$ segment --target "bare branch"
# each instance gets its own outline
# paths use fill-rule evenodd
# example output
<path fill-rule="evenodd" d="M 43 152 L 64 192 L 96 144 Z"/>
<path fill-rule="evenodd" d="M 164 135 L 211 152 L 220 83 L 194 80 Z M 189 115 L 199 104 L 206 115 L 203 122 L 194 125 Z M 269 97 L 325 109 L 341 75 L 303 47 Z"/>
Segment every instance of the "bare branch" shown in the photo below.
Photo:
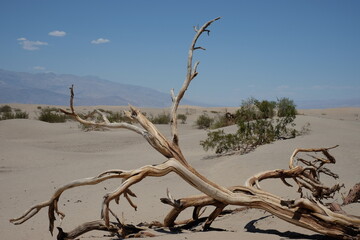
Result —
<path fill-rule="evenodd" d="M 102 122 L 98 122 L 86 120 L 79 116 L 75 111 L 73 103 L 74 95 L 74 90 L 73 86 L 70 88 L 71 92 L 71 97 L 70 104 L 71 112 L 61 109 L 59 110 L 67 115 L 74 117 L 75 120 L 82 124 L 87 125 L 99 127 L 114 128 L 122 128 L 130 130 L 139 134 L 143 136 L 149 143 L 153 147 L 163 155 L 168 158 L 174 157 L 171 147 L 165 137 L 136 107 L 130 106 L 130 111 L 124 113 L 128 118 L 133 120 L 139 123 L 143 127 L 141 128 L 130 123 L 122 122 L 110 122 L 104 114 L 96 109 L 96 112 L 102 115 L 103 120 Z"/>
<path fill-rule="evenodd" d="M 75 112 L 74 105 L 74 88 L 73 84 L 71 88 L 70 86 L 70 95 L 71 93 L 70 102 L 70 106 L 71 112 L 67 111 L 63 109 L 60 109 L 60 111 L 67 115 L 74 117 L 76 121 L 80 122 L 82 124 L 86 125 L 90 125 L 99 127 L 114 128 L 124 128 L 135 132 L 145 137 L 146 137 L 147 133 L 145 130 L 131 124 L 123 122 L 119 123 L 110 123 L 106 116 L 101 112 L 99 110 L 95 110 L 95 112 L 100 113 L 102 116 L 104 121 L 102 122 L 98 122 L 86 120 L 82 118 Z"/>
<path fill-rule="evenodd" d="M 94 185 L 109 179 L 114 178 L 124 178 L 130 173 L 126 171 L 117 172 L 119 173 L 107 174 L 108 175 L 101 174 L 97 177 L 86 178 L 73 181 L 58 188 L 49 200 L 45 202 L 35 205 L 28 210 L 21 216 L 17 218 L 11 219 L 9 221 L 17 225 L 21 224 L 29 219 L 38 213 L 42 208 L 49 207 L 49 229 L 51 233 L 53 232 L 55 217 L 55 213 L 63 218 L 66 216 L 58 210 L 58 202 L 61 195 L 64 191 L 77 187 L 81 186 L 90 185 Z"/>
<path fill-rule="evenodd" d="M 317 152 L 322 152 L 327 158 L 328 156 L 329 162 L 334 163 L 335 163 L 335 161 L 334 157 L 329 154 L 328 151 L 328 150 L 333 149 L 339 146 L 337 145 L 335 145 L 335 146 L 327 148 L 322 148 L 308 149 L 304 149 L 300 148 L 295 150 L 291 156 L 290 159 L 289 166 L 290 170 L 292 168 L 294 168 L 294 159 L 297 154 L 301 152 L 312 152 L 316 153 Z"/>
<path fill-rule="evenodd" d="M 177 111 L 179 104 L 192 80 L 196 77 L 197 74 L 196 69 L 199 63 L 199 62 L 196 63 L 194 67 L 193 66 L 193 54 L 194 50 L 199 49 L 201 49 L 206 50 L 203 48 L 199 47 L 195 47 L 196 44 L 198 39 L 202 34 L 204 32 L 208 32 L 207 27 L 208 27 L 215 21 L 220 20 L 220 16 L 204 24 L 200 29 L 196 28 L 195 29 L 196 33 L 190 46 L 189 52 L 188 53 L 187 72 L 185 80 L 182 87 L 179 92 L 177 96 L 177 97 L 174 98 L 171 111 L 171 124 L 172 138 L 172 142 L 176 145 L 178 145 L 178 141 L 179 141 L 178 137 L 177 122 Z"/>

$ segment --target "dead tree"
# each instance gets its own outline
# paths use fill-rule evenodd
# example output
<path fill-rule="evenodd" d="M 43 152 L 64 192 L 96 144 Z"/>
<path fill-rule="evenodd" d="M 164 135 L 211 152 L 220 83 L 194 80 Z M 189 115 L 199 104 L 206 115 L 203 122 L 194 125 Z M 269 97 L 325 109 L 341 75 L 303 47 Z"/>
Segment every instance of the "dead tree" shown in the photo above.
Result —
<path fill-rule="evenodd" d="M 117 220 L 118 219 L 108 206 L 111 201 L 119 202 L 119 198 L 122 194 L 135 209 L 136 207 L 130 197 L 135 195 L 129 188 L 147 177 L 160 177 L 172 172 L 177 174 L 190 185 L 201 191 L 204 195 L 175 200 L 170 195 L 161 201 L 174 207 L 160 225 L 167 227 L 176 225 L 175 221 L 179 213 L 188 207 L 194 207 L 193 220 L 197 220 L 201 208 L 207 205 L 215 205 L 215 210 L 208 218 L 204 227 L 208 227 L 211 223 L 227 205 L 234 205 L 250 207 L 264 210 L 288 222 L 314 231 L 329 236 L 345 239 L 358 239 L 360 235 L 360 218 L 337 213 L 330 210 L 322 203 L 322 199 L 331 197 L 341 186 L 327 187 L 319 181 L 319 174 L 325 173 L 323 165 L 335 162 L 335 158 L 329 154 L 330 148 L 314 149 L 296 149 L 290 159 L 289 169 L 270 170 L 254 175 L 247 180 L 244 186 L 224 187 L 212 182 L 202 175 L 188 163 L 180 148 L 177 124 L 177 112 L 179 104 L 191 82 L 198 75 L 197 68 L 199 62 L 193 63 L 193 54 L 195 50 L 205 49 L 196 45 L 198 39 L 204 32 L 209 33 L 208 27 L 220 18 L 216 18 L 204 24 L 201 28 L 195 28 L 195 35 L 191 43 L 188 55 L 186 78 L 177 96 L 172 89 L 171 126 L 171 139 L 167 139 L 138 109 L 132 106 L 125 113 L 132 123 L 120 122 L 110 122 L 104 113 L 97 111 L 102 117 L 102 123 L 83 119 L 74 109 L 74 90 L 71 86 L 70 111 L 60 110 L 65 114 L 70 115 L 82 124 L 110 128 L 124 128 L 141 135 L 153 148 L 164 156 L 167 160 L 161 164 L 144 166 L 133 170 L 126 170 L 114 169 L 106 171 L 94 177 L 76 180 L 57 189 L 49 200 L 31 207 L 21 217 L 9 220 L 15 224 L 21 224 L 35 215 L 43 208 L 48 208 L 49 224 L 49 229 L 52 234 L 54 227 L 55 216 L 66 217 L 58 208 L 59 198 L 64 191 L 73 188 L 86 185 L 93 185 L 114 178 L 120 178 L 124 180 L 117 189 L 105 195 L 103 200 L 100 220 L 84 223 L 71 231 L 63 232 L 61 228 L 57 239 L 73 239 L 87 231 L 96 230 L 103 230 L 125 235 L 130 233 L 129 226 L 123 225 L 120 221 L 110 221 L 112 215 Z M 280 178 L 284 184 L 290 186 L 286 179 L 294 179 L 301 195 L 298 199 L 288 200 L 265 191 L 260 188 L 259 182 L 271 178 Z M 301 152 L 323 153 L 323 157 L 315 157 L 313 161 L 294 158 Z M 304 197 L 303 189 L 308 189 L 312 197 Z M 305 166 L 298 165 L 294 162 L 302 162 Z M 329 170 L 326 174 L 332 174 Z"/>

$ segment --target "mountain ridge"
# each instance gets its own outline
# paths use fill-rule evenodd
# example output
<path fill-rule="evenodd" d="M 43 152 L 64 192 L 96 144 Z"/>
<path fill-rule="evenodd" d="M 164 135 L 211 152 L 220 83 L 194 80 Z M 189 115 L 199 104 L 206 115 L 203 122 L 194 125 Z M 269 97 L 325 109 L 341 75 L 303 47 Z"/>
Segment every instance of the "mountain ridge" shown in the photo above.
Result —
<path fill-rule="evenodd" d="M 53 105 L 68 105 L 69 101 L 69 87 L 74 83 L 75 97 L 75 101 L 76 105 L 88 106 L 97 105 L 123 106 L 129 104 L 140 107 L 151 107 L 162 108 L 171 106 L 171 95 L 154 89 L 135 85 L 120 83 L 111 81 L 95 76 L 79 76 L 71 74 L 57 74 L 52 72 L 44 73 L 40 73 L 18 72 L 6 70 L 0 68 L 0 104 L 9 103 L 38 104 Z M 316 100 L 308 99 L 304 100 L 295 99 L 295 103 L 299 109 L 304 109 L 350 107 L 360 107 L 360 98 L 338 99 L 330 99 Z M 184 105 L 188 105 L 204 107 L 238 107 L 239 105 L 232 104 L 227 106 L 221 104 L 215 105 L 192 101 L 185 98 L 180 102 Z"/>
<path fill-rule="evenodd" d="M 79 76 L 71 74 L 39 73 L 17 72 L 0 69 L 0 103 L 13 103 L 36 104 L 61 105 L 67 105 L 69 100 L 69 87 L 74 84 L 75 100 L 77 105 L 126 105 L 130 104 L 140 107 L 167 107 L 171 105 L 171 99 L 170 95 L 151 88 L 114 82 L 94 76 Z M 196 105 L 204 105 L 183 99 L 183 104 Z"/>

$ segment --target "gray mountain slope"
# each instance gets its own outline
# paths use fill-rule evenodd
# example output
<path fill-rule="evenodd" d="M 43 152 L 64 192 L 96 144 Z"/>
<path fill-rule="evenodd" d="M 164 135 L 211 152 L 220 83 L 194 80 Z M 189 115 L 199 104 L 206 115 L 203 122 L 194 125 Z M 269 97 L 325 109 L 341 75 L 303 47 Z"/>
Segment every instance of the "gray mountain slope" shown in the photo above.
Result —
<path fill-rule="evenodd" d="M 165 107 L 170 106 L 171 102 L 170 95 L 156 90 L 139 86 L 118 83 L 91 76 L 79 76 L 68 74 L 42 73 L 32 73 L 8 71 L 0 69 L 0 103 L 14 103 L 37 104 L 62 105 L 67 105 L 69 101 L 69 88 L 73 83 L 75 87 L 75 97 L 76 105 L 126 105 L 130 104 L 141 107 Z M 188 104 L 196 104 L 185 100 L 183 103 Z"/>

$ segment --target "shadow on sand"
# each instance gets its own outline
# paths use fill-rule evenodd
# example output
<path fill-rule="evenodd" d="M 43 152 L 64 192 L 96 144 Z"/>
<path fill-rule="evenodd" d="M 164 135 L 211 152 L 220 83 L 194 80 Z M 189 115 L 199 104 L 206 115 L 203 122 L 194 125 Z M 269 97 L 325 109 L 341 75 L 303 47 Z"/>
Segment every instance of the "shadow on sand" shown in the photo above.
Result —
<path fill-rule="evenodd" d="M 273 229 L 260 229 L 255 226 L 255 224 L 259 221 L 267 218 L 273 215 L 268 215 L 255 220 L 253 220 L 246 224 L 245 228 L 248 232 L 255 233 L 270 234 L 275 235 L 288 239 L 299 239 L 328 240 L 335 240 L 337 239 L 333 238 L 319 234 L 314 234 L 310 235 L 289 231 L 281 232 L 277 230 Z"/>

